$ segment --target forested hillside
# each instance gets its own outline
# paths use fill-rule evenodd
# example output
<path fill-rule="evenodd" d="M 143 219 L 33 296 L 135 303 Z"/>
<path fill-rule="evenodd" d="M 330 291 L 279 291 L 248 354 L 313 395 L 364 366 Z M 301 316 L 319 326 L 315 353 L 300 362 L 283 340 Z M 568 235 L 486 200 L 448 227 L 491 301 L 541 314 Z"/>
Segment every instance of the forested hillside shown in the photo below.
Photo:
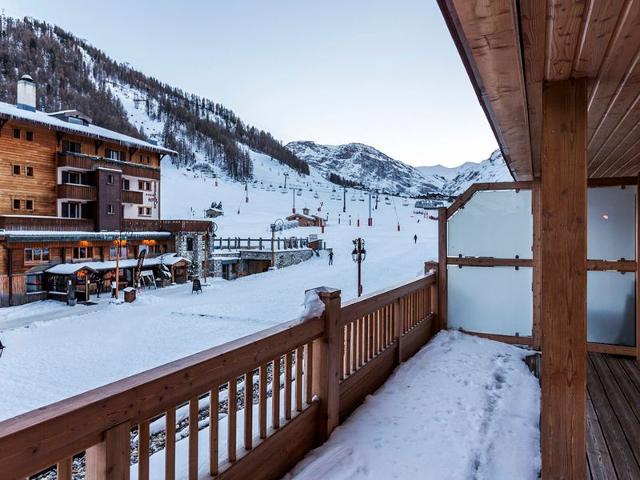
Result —
<path fill-rule="evenodd" d="M 155 140 L 180 153 L 172 160 L 179 165 L 190 165 L 202 161 L 218 166 L 232 178 L 245 179 L 252 175 L 252 160 L 242 145 L 266 154 L 304 174 L 310 173 L 308 165 L 266 132 L 246 124 L 231 111 L 220 104 L 173 87 L 111 59 L 100 50 L 58 27 L 29 18 L 20 20 L 2 16 L 0 20 L 0 101 L 15 103 L 16 83 L 21 74 L 30 74 L 37 84 L 37 108 L 48 112 L 66 109 L 77 109 L 90 116 L 95 124 L 148 140 Z M 122 99 L 131 97 L 136 109 L 144 112 L 144 121 L 132 122 L 132 112 L 123 106 Z"/>

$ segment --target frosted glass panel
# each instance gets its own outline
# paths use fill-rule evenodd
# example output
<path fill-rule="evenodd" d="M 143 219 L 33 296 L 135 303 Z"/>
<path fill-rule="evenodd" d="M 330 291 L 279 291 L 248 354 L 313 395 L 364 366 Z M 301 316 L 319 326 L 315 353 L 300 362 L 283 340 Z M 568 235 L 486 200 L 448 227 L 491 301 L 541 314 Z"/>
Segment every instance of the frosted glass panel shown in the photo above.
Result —
<path fill-rule="evenodd" d="M 589 271 L 587 278 L 588 283 L 587 292 L 587 333 L 588 341 L 592 342 L 631 346 L 635 346 L 635 274 L 631 273 L 622 274 L 614 271 Z"/>
<path fill-rule="evenodd" d="M 448 256 L 457 256 L 513 258 L 517 255 L 521 258 L 532 258 L 532 223 L 531 190 L 521 190 L 517 193 L 513 190 L 505 191 L 483 191 L 475 193 L 468 203 L 451 218 L 448 223 Z"/>
<path fill-rule="evenodd" d="M 623 188 L 617 187 L 592 188 L 588 189 L 588 259 L 616 260 L 622 258 L 631 260 L 635 258 L 635 200 L 636 186 Z"/>
<path fill-rule="evenodd" d="M 496 334 L 530 336 L 532 329 L 532 272 L 531 268 L 495 267 L 466 267 L 448 266 L 448 323 L 451 328 L 461 328 L 470 331 Z"/>

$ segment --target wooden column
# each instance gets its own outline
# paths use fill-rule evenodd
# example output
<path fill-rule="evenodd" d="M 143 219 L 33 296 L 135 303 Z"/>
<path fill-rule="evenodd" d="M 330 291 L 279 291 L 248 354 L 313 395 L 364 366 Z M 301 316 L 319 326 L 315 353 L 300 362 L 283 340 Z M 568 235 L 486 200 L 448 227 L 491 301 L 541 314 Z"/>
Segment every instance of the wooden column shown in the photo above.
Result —
<path fill-rule="evenodd" d="M 447 209 L 443 207 L 438 208 L 438 299 L 438 316 L 437 321 L 438 325 L 438 329 L 447 329 L 447 311 L 448 307 L 447 298 L 448 294 L 447 283 Z"/>
<path fill-rule="evenodd" d="M 540 303 L 540 315 L 542 323 L 542 402 L 541 423 L 542 477 L 550 479 L 586 478 L 586 375 L 587 371 L 586 326 L 587 186 L 586 139 L 587 104 L 586 79 L 572 79 L 546 84 L 543 93 L 543 149 L 541 169 L 541 209 L 540 256 L 537 260 L 541 276 Z"/>
<path fill-rule="evenodd" d="M 542 225 L 541 218 L 541 183 L 539 178 L 535 178 L 532 184 L 532 203 L 533 225 L 533 243 L 532 247 L 533 269 L 533 294 L 532 298 L 533 309 L 532 316 L 533 320 L 532 329 L 532 345 L 534 349 L 540 350 L 542 338 L 541 329 L 541 277 L 540 258 L 541 236 L 541 229 Z"/>
<path fill-rule="evenodd" d="M 342 336 L 340 334 L 341 294 L 340 290 L 323 287 L 316 290 L 320 298 L 326 306 L 323 316 L 325 320 L 324 335 L 313 343 L 313 372 L 312 376 L 313 388 L 313 394 L 320 399 L 319 425 L 318 432 L 318 444 L 326 441 L 339 422 L 339 389 L 340 367 L 343 361 L 340 357 Z"/>
<path fill-rule="evenodd" d="M 130 476 L 130 426 L 127 424 L 121 424 L 105 432 L 103 441 L 98 444 L 86 450 L 86 480 L 129 480 Z"/>

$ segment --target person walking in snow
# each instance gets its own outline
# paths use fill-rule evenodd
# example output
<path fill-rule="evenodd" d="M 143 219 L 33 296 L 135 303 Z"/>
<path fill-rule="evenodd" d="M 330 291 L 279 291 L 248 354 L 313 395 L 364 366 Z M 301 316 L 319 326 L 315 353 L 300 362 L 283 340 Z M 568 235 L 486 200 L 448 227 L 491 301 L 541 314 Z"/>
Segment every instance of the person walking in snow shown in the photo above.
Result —
<path fill-rule="evenodd" d="M 329 265 L 333 265 L 333 257 L 334 255 L 332 249 L 329 253 Z"/>
<path fill-rule="evenodd" d="M 417 242 L 417 234 L 414 234 L 414 244 L 418 243 Z"/>

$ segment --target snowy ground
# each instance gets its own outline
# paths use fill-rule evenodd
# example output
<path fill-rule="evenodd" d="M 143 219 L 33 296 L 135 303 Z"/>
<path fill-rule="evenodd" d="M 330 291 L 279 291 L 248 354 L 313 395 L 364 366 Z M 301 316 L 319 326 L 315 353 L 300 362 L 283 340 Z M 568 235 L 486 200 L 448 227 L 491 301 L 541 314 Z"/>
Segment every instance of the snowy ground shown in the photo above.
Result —
<path fill-rule="evenodd" d="M 0 420 L 13 416 L 293 318 L 300 313 L 305 290 L 323 285 L 342 289 L 344 301 L 356 297 L 356 269 L 351 259 L 352 239 L 361 236 L 366 240 L 367 257 L 363 267 L 363 286 L 366 293 L 413 278 L 422 272 L 423 262 L 436 257 L 436 222 L 412 215 L 413 208 L 395 197 L 391 206 L 382 201 L 374 212 L 374 228 L 365 227 L 368 203 L 347 196 L 347 215 L 341 214 L 341 225 L 337 224 L 338 213 L 342 213 L 342 201 L 331 200 L 331 186 L 315 176 L 307 186 L 289 170 L 289 181 L 305 187 L 303 195 L 295 198 L 297 209 L 306 206 L 315 211 L 323 201 L 323 214 L 329 213 L 329 223 L 323 239 L 335 252 L 334 266 L 328 266 L 326 257 L 315 258 L 302 264 L 233 281 L 210 280 L 202 295 L 192 295 L 188 285 L 144 292 L 135 304 L 111 305 L 106 298 L 97 305 L 71 307 L 52 301 L 0 309 L 0 338 L 7 347 L 0 361 Z M 222 201 L 226 216 L 217 219 L 219 236 L 270 236 L 268 224 L 290 213 L 292 196 L 249 186 L 249 203 L 244 203 L 244 186 L 219 178 L 217 188 L 212 178 L 194 178 L 194 173 L 181 171 L 163 163 L 162 214 L 164 218 L 202 218 L 202 210 L 213 201 Z M 254 156 L 256 176 L 276 186 L 282 184 L 285 168 L 263 155 Z M 286 231 L 286 236 L 320 233 L 318 228 L 301 228 Z M 413 243 L 413 234 L 418 234 L 418 244 Z M 358 216 L 364 226 L 355 226 Z M 352 216 L 352 226 L 348 226 L 348 214 Z M 396 231 L 399 220 L 402 231 Z"/>
<path fill-rule="evenodd" d="M 312 452 L 292 471 L 291 478 L 298 480 L 385 479 L 438 479 L 517 480 L 537 479 L 540 466 L 539 439 L 540 386 L 522 360 L 525 351 L 519 348 L 454 332 L 441 332 L 431 343 L 398 369 L 391 378 L 334 432 L 327 443 Z"/>

